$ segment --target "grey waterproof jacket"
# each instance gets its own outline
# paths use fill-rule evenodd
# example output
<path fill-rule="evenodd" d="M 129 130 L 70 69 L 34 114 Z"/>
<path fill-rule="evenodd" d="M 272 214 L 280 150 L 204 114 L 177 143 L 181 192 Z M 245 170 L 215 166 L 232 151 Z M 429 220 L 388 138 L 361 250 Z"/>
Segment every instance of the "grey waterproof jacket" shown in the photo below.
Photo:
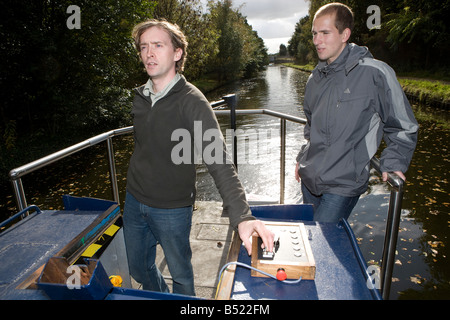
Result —
<path fill-rule="evenodd" d="M 392 69 L 386 64 L 373 58 L 368 49 L 354 44 L 348 44 L 339 57 L 329 65 L 321 61 L 313 71 L 306 85 L 304 104 L 304 110 L 307 120 L 303 133 L 308 144 L 303 145 L 297 157 L 300 177 L 311 193 L 318 195 L 329 193 L 345 196 L 359 196 L 367 190 L 370 160 L 375 154 L 384 135 L 386 146 L 381 155 L 381 170 L 387 172 L 400 171 L 404 173 L 408 168 L 414 152 L 417 140 L 418 125 L 410 105 Z"/>

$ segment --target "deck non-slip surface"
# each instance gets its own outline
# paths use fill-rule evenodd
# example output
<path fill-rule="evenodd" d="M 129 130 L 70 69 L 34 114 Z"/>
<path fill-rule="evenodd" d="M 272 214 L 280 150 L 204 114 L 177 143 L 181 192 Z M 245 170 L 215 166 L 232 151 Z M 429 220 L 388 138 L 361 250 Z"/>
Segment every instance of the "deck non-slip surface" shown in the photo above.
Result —
<path fill-rule="evenodd" d="M 37 290 L 15 290 L 16 287 L 36 270 L 47 262 L 47 260 L 58 252 L 73 239 L 89 226 L 100 215 L 105 211 L 62 211 L 44 211 L 40 214 L 33 214 L 0 234 L 0 299 L 12 299 L 26 295 L 30 298 L 39 298 L 39 294 L 35 296 Z"/>

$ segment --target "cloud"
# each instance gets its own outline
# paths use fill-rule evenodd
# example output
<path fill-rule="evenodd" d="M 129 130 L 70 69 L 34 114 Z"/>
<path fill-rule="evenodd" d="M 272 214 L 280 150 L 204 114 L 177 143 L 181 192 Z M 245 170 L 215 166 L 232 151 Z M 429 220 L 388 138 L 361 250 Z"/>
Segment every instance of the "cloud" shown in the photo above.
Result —
<path fill-rule="evenodd" d="M 304 0 L 233 0 L 233 7 L 240 10 L 243 15 L 247 17 L 247 21 L 263 40 L 270 53 L 277 53 L 279 50 L 279 44 L 285 44 L 285 46 L 295 30 L 295 24 L 302 18 L 308 15 L 309 4 Z M 206 3 L 206 0 L 201 1 Z"/>
<path fill-rule="evenodd" d="M 264 42 L 269 54 L 275 54 L 279 52 L 280 45 L 283 44 L 287 47 L 288 46 L 288 42 L 290 39 L 290 37 L 283 37 L 285 38 L 280 38 L 264 39 Z"/>
<path fill-rule="evenodd" d="M 248 23 L 252 26 L 253 30 L 257 31 L 259 36 L 264 39 L 270 39 L 284 37 L 291 37 L 294 32 L 295 28 L 295 24 L 299 21 L 300 17 L 295 16 L 294 19 L 280 19 L 266 20 L 252 19 L 248 19 Z"/>
<path fill-rule="evenodd" d="M 240 11 L 250 19 L 261 20 L 270 20 L 283 19 L 291 17 L 302 11 L 306 16 L 308 13 L 308 5 L 305 0 L 233 0 L 234 7 L 240 8 Z"/>
<path fill-rule="evenodd" d="M 258 34 L 265 42 L 266 47 L 268 47 L 270 53 L 277 53 L 279 50 L 279 44 L 285 44 L 285 46 L 295 30 L 295 25 L 300 19 L 308 14 L 309 4 L 304 0 L 233 0 L 233 6 L 240 9 L 240 12 L 247 17 L 247 21 Z"/>

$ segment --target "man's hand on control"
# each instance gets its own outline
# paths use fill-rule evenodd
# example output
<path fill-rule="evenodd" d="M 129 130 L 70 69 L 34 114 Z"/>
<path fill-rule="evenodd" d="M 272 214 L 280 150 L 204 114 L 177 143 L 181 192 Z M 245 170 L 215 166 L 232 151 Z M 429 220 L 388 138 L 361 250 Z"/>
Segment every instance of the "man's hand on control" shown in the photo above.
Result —
<path fill-rule="evenodd" d="M 250 238 L 255 232 L 261 237 L 263 244 L 262 244 L 269 252 L 273 252 L 274 240 L 274 234 L 270 230 L 266 228 L 265 224 L 259 220 L 247 220 L 239 223 L 238 228 L 239 235 L 244 244 L 245 247 L 249 255 L 251 255 L 252 249 L 252 244 Z"/>

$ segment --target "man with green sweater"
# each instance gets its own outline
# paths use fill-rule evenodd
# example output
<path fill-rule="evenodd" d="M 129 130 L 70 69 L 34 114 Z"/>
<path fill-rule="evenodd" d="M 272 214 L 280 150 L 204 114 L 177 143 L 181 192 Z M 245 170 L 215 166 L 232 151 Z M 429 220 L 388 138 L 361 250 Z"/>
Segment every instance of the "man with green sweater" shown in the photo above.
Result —
<path fill-rule="evenodd" d="M 192 207 L 195 200 L 196 163 L 195 154 L 203 154 L 205 143 L 194 138 L 190 140 L 189 150 L 182 149 L 184 160 L 188 155 L 189 161 L 174 159 L 179 141 L 174 133 L 178 131 L 189 132 L 192 138 L 201 129 L 201 138 L 208 129 L 220 133 L 220 128 L 209 103 L 202 93 L 181 75 L 186 57 L 187 41 L 178 26 L 164 21 L 150 20 L 137 25 L 133 31 L 133 37 L 141 59 L 150 78 L 146 84 L 136 89 L 132 111 L 133 118 L 135 147 L 131 158 L 127 176 L 127 191 L 124 212 L 124 232 L 131 275 L 147 290 L 168 292 L 168 288 L 160 272 L 155 264 L 156 248 L 157 243 L 161 244 L 173 281 L 173 293 L 195 295 L 189 238 L 192 218 Z M 237 230 L 247 250 L 251 253 L 250 237 L 255 231 L 259 234 L 265 246 L 271 252 L 273 248 L 273 235 L 261 221 L 255 219 L 251 214 L 243 188 L 233 165 L 230 161 L 222 136 L 216 136 L 217 142 L 224 147 L 220 161 L 206 162 L 207 166 L 223 199 L 224 208 L 229 213 L 231 226 Z"/>

